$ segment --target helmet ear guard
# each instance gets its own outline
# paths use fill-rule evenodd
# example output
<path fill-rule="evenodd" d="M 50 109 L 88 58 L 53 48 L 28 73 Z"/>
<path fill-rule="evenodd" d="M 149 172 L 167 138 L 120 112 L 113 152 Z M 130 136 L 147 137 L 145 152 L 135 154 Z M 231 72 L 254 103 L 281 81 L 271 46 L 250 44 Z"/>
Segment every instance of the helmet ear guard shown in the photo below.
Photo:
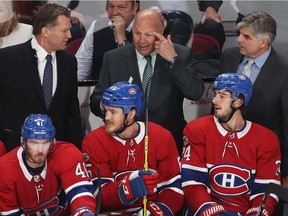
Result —
<path fill-rule="evenodd" d="M 125 115 L 128 115 L 132 109 L 136 109 L 136 113 L 135 116 L 139 118 L 141 115 L 144 108 L 144 95 L 142 91 L 139 87 L 138 85 L 129 83 L 128 81 L 123 81 L 117 83 L 106 89 L 106 90 L 103 94 L 101 104 L 100 106 L 106 105 L 107 106 L 122 108 L 124 112 Z"/>
<path fill-rule="evenodd" d="M 226 73 L 218 76 L 215 80 L 212 86 L 213 91 L 218 90 L 226 90 L 231 92 L 232 99 L 235 100 L 239 98 L 243 100 L 244 106 L 245 107 L 247 107 L 251 98 L 252 94 L 252 88 L 253 88 L 251 80 L 246 76 L 242 74 L 232 73 Z M 241 97 L 241 93 L 242 95 L 244 97 Z"/>

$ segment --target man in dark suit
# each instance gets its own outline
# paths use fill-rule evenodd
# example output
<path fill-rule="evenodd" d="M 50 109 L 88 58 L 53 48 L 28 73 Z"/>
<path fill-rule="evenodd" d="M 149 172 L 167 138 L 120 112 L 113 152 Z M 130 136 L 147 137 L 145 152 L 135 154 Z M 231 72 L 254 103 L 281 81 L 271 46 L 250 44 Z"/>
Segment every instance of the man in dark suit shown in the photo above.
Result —
<path fill-rule="evenodd" d="M 281 146 L 282 160 L 281 162 L 282 184 L 288 188 L 288 111 L 288 61 L 282 57 L 273 49 L 271 45 L 275 38 L 276 34 L 276 22 L 271 16 L 263 12 L 253 12 L 244 17 L 242 21 L 236 26 L 239 33 L 237 40 L 239 44 L 239 48 L 230 48 L 225 50 L 222 55 L 221 70 L 223 73 L 227 72 L 236 71 L 241 74 L 250 58 L 254 61 L 250 77 L 253 83 L 253 93 L 251 101 L 247 109 L 247 119 L 256 122 L 273 130 L 278 136 Z"/>
<path fill-rule="evenodd" d="M 189 64 L 191 57 L 191 50 L 184 46 L 172 43 L 170 36 L 166 39 L 163 35 L 165 22 L 160 13 L 151 9 L 145 9 L 137 13 L 135 19 L 133 27 L 133 44 L 110 51 L 105 54 L 99 80 L 90 98 L 90 106 L 91 110 L 95 115 L 103 117 L 104 113 L 101 109 L 101 100 L 103 92 L 110 86 L 119 81 L 128 81 L 131 76 L 134 83 L 142 87 L 143 76 L 147 62 L 146 57 L 151 55 L 152 61 L 153 75 L 148 81 L 148 86 L 145 91 L 146 100 L 149 98 L 147 105 L 150 121 L 157 123 L 171 131 L 176 141 L 179 153 L 182 153 L 182 135 L 183 129 L 186 124 L 183 113 L 183 101 L 184 97 L 192 100 L 196 100 L 200 98 L 204 90 L 204 86 L 202 80 Z"/>
<path fill-rule="evenodd" d="M 123 1 L 107 0 L 106 7 L 106 12 L 109 19 L 105 18 L 101 18 L 93 22 L 85 38 L 76 54 L 76 56 L 78 63 L 78 80 L 82 80 L 89 79 L 98 80 L 102 64 L 104 53 L 115 48 L 126 45 L 132 42 L 132 36 L 131 31 L 136 12 L 138 11 L 140 2 L 139 0 L 129 0 Z"/>
<path fill-rule="evenodd" d="M 80 147 L 83 137 L 83 132 L 81 128 L 81 121 L 78 97 L 77 74 L 77 63 L 76 58 L 62 51 L 66 48 L 67 42 L 71 35 L 70 30 L 71 26 L 70 19 L 70 11 L 66 8 L 56 4 L 47 4 L 40 8 L 34 18 L 33 25 L 33 31 L 34 37 L 25 43 L 0 50 L 0 139 L 2 139 L 8 151 L 18 146 L 20 142 L 21 126 L 27 116 L 32 113 L 39 113 L 48 114 L 55 124 L 57 139 L 71 142 Z M 51 95 L 52 99 L 45 101 L 46 97 L 43 90 L 43 84 L 46 62 L 48 65 L 46 58 L 49 54 L 52 59 L 52 79 L 50 79 Z"/>

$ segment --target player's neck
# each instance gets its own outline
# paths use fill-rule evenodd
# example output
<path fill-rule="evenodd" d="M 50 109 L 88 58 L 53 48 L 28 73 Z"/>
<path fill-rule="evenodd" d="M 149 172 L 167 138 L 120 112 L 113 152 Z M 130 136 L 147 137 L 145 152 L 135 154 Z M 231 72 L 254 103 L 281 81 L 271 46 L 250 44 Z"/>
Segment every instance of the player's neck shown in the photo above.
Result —
<path fill-rule="evenodd" d="M 224 128 L 230 131 L 232 130 L 233 131 L 238 131 L 242 130 L 245 125 L 245 120 L 242 115 L 240 110 L 237 110 L 229 121 L 225 123 L 221 123 Z"/>
<path fill-rule="evenodd" d="M 136 120 L 134 123 L 125 129 L 122 133 L 116 135 L 123 139 L 126 139 L 133 138 L 138 134 L 139 126 L 137 122 Z"/>

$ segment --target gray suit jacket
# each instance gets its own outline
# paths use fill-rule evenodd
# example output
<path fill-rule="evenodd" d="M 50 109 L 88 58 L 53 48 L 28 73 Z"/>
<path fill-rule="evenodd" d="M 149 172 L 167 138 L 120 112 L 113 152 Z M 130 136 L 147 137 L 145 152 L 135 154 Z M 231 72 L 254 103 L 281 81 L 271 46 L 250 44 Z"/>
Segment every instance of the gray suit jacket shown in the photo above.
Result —
<path fill-rule="evenodd" d="M 180 152 L 182 141 L 182 135 L 183 129 L 186 124 L 183 113 L 183 101 L 184 97 L 192 100 L 196 100 L 200 98 L 204 90 L 204 85 L 201 79 L 189 64 L 191 60 L 190 49 L 180 45 L 175 44 L 175 48 L 178 55 L 176 63 L 171 70 L 168 62 L 159 55 L 157 57 L 154 69 L 154 73 L 152 79 L 151 86 L 148 109 L 149 111 L 149 120 L 159 124 L 171 131 L 178 145 L 178 149 Z M 104 56 L 103 65 L 100 74 L 100 78 L 90 98 L 90 106 L 91 110 L 95 115 L 103 117 L 103 114 L 99 106 L 103 92 L 111 85 L 119 81 L 128 81 L 129 77 L 133 77 L 133 82 L 141 87 L 142 87 L 137 60 L 135 48 L 133 44 L 107 52 Z"/>
<path fill-rule="evenodd" d="M 260 124 L 274 131 L 278 136 L 281 144 L 282 162 L 282 173 L 284 176 L 288 176 L 288 61 L 283 57 L 277 54 L 272 47 L 270 55 L 263 66 L 253 86 L 253 90 L 252 97 L 247 109 L 247 119 Z M 238 48 L 229 48 L 224 51 L 222 55 L 221 66 L 221 73 L 232 72 L 236 72 L 237 68 L 243 57 L 240 53 Z"/>
<path fill-rule="evenodd" d="M 57 88 L 47 111 L 46 109 L 42 89 L 37 66 L 37 57 L 35 52 L 31 46 L 31 39 L 25 43 L 6 48 L 0 50 L 0 137 L 3 141 L 7 149 L 10 150 L 20 145 L 20 140 L 21 128 L 25 119 L 29 114 L 34 113 L 48 114 L 52 120 L 56 130 L 56 139 L 72 142 L 80 148 L 83 137 L 83 132 L 81 128 L 81 121 L 78 97 L 77 74 L 77 61 L 74 57 L 62 51 L 56 51 L 57 65 Z"/>

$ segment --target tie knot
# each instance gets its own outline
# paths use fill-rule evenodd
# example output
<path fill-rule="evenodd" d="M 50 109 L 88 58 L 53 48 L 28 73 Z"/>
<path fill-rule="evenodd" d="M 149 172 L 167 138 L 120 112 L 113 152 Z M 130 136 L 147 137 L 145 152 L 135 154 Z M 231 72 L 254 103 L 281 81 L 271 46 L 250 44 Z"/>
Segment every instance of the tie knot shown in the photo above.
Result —
<path fill-rule="evenodd" d="M 254 60 L 249 58 L 247 62 L 246 66 L 249 65 L 249 66 L 253 64 L 254 62 Z"/>
<path fill-rule="evenodd" d="M 146 56 L 143 58 L 145 58 L 147 62 L 151 62 L 151 57 L 152 59 L 151 55 Z"/>
<path fill-rule="evenodd" d="M 49 53 L 46 57 L 47 62 L 51 62 L 52 58 L 52 55 L 50 54 Z"/>

